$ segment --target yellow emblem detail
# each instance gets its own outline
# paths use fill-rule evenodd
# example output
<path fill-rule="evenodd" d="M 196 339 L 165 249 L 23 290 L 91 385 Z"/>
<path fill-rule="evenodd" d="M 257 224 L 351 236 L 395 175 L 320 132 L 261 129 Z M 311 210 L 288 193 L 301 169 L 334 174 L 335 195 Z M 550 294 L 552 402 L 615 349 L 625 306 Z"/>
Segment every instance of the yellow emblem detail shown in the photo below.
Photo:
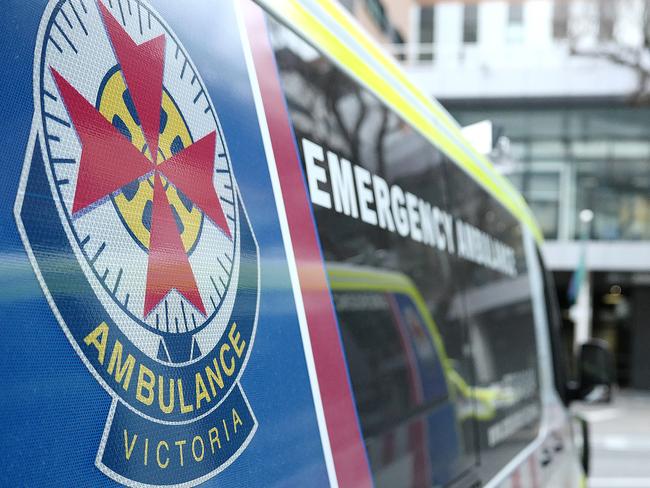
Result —
<path fill-rule="evenodd" d="M 151 160 L 150 154 L 132 102 L 129 96 L 121 71 L 116 69 L 107 79 L 99 96 L 99 111 L 110 122 Z M 115 205 L 122 218 L 125 225 L 133 236 L 145 249 L 149 249 L 150 235 L 151 211 L 153 204 L 153 176 L 134 183 L 120 192 L 114 198 Z M 155 162 L 159 164 L 192 143 L 191 136 L 178 108 L 167 92 L 163 89 L 159 147 Z M 162 177 L 168 199 L 180 225 L 181 238 L 186 252 L 193 248 L 200 233 L 203 215 L 199 210 Z"/>

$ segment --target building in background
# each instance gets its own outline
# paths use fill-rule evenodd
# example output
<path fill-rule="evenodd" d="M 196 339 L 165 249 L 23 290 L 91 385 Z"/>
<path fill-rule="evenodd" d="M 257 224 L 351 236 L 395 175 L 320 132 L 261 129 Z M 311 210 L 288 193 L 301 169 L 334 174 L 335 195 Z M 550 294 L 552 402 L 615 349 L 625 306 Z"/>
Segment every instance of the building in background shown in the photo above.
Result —
<path fill-rule="evenodd" d="M 582 323 L 577 338 L 589 334 L 606 338 L 616 352 L 620 382 L 650 389 L 650 364 L 644 354 L 650 347 L 650 138 L 650 0 L 348 0 L 342 2 L 368 31 L 402 62 L 414 81 L 439 100 L 463 126 L 486 120 L 492 121 L 494 150 L 490 156 L 500 170 L 512 180 L 529 202 L 546 237 L 545 260 L 554 271 L 564 308 L 568 308 L 569 279 L 584 251 L 587 276 L 577 312 L 566 324 Z M 582 210 L 592 210 L 594 219 L 579 219 Z"/>
<path fill-rule="evenodd" d="M 341 4 L 349 10 L 353 15 L 373 37 L 381 43 L 388 46 L 399 46 L 417 42 L 417 39 L 408 37 L 414 33 L 412 27 L 412 16 L 417 3 L 413 0 L 340 0 Z"/>

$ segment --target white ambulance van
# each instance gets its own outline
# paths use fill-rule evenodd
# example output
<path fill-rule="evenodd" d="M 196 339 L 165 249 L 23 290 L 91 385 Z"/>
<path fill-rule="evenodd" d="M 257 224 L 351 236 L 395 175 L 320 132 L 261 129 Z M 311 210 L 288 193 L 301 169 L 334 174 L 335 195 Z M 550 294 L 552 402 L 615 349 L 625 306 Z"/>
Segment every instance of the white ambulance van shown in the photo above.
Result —
<path fill-rule="evenodd" d="M 569 403 L 611 383 L 607 352 L 597 344 L 584 345 L 577 360 L 578 379 L 569 383 L 559 335 L 560 321 L 552 284 L 540 254 L 541 234 L 523 198 L 464 139 L 456 123 L 435 100 L 428 99 L 335 2 L 310 0 L 27 0 L 7 2 L 0 17 L 1 72 L 0 289 L 0 485 L 29 487 L 110 486 L 321 487 L 585 487 L 588 452 L 586 424 L 570 417 Z"/>

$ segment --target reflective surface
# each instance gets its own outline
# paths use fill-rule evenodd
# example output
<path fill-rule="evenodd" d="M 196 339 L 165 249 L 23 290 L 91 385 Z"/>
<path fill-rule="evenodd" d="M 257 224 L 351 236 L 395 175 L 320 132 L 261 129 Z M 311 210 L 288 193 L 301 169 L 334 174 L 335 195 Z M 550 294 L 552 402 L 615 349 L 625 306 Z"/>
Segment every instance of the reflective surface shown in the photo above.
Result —
<path fill-rule="evenodd" d="M 418 486 L 443 485 L 475 472 L 487 480 L 536 435 L 540 413 L 537 376 L 537 360 L 531 300 L 520 227 L 516 220 L 430 143 L 313 48 L 271 20 L 272 41 L 311 197 L 323 254 L 329 266 L 330 282 L 369 460 L 377 486 Z M 488 242 L 492 259 L 476 254 L 481 242 Z M 507 265 L 499 266 L 496 249 L 507 249 Z"/>
<path fill-rule="evenodd" d="M 650 116 L 650 110 L 646 107 L 627 106 L 619 107 L 585 101 L 569 106 L 556 106 L 542 107 L 535 105 L 525 107 L 514 102 L 510 108 L 490 109 L 477 109 L 474 103 L 472 109 L 461 103 L 447 105 L 462 125 L 488 119 L 494 123 L 496 129 L 510 140 L 511 157 L 517 164 L 506 162 L 503 170 L 526 198 L 539 221 L 546 239 L 579 239 L 583 230 L 578 215 L 581 209 L 590 208 L 594 213 L 594 220 L 588 232 L 588 238 L 602 240 L 650 240 L 650 130 L 647 122 Z"/>

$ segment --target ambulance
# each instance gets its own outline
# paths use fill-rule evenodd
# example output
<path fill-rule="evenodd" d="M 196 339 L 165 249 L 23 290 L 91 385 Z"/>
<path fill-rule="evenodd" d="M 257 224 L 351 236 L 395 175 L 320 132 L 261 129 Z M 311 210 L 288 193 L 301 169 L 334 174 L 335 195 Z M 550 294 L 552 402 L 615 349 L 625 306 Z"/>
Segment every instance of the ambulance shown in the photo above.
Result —
<path fill-rule="evenodd" d="M 540 255 L 541 233 L 521 196 L 462 136 L 459 126 L 437 102 L 427 97 L 335 1 L 327 0 L 27 0 L 5 4 L 0 19 L 3 174 L 0 187 L 0 381 L 0 485 L 28 487 L 285 487 L 585 487 L 588 467 L 588 425 L 570 413 L 569 404 L 611 387 L 610 357 L 600 343 L 580 347 L 571 379 L 560 339 L 560 320 L 551 278 Z"/>

